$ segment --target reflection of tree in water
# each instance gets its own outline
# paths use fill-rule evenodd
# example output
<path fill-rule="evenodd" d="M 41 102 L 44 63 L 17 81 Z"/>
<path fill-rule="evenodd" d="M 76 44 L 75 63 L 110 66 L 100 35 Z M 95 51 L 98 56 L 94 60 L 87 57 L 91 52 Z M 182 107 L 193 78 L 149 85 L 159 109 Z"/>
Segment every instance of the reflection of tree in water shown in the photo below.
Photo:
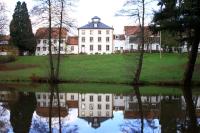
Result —
<path fill-rule="evenodd" d="M 44 120 L 42 120 L 39 118 L 35 119 L 32 121 L 32 128 L 30 132 L 31 133 L 47 133 L 51 130 L 49 130 L 48 122 Z M 78 125 L 75 125 L 65 124 L 61 122 L 61 132 L 64 133 L 78 133 Z M 59 132 L 58 130 L 60 129 L 54 128 L 52 130 L 53 133 L 57 133 Z M 54 123 L 57 124 L 59 123 Z"/>
<path fill-rule="evenodd" d="M 17 101 L 9 104 L 11 113 L 10 120 L 13 127 L 13 131 L 16 133 L 27 133 L 29 132 L 30 124 L 31 126 L 32 115 L 36 107 L 36 100 L 35 93 L 29 92 L 25 93 L 21 92 L 19 92 L 19 97 Z"/>
<path fill-rule="evenodd" d="M 0 133 L 8 133 L 10 125 L 8 118 L 5 117 L 8 116 L 8 112 L 7 109 L 1 106 L 0 107 Z"/>

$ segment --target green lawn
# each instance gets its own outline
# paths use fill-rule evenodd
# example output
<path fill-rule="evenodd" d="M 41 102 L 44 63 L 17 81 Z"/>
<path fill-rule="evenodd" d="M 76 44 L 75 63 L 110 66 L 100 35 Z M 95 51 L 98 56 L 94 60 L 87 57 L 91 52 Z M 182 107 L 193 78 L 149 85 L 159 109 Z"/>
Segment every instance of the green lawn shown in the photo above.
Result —
<path fill-rule="evenodd" d="M 134 72 L 137 62 L 138 54 L 120 54 L 116 55 L 114 54 L 112 55 L 74 55 L 66 56 L 62 57 L 61 71 L 60 75 L 61 79 L 65 80 L 76 81 L 86 81 L 101 82 L 108 83 L 106 82 L 115 83 L 130 83 L 133 78 Z M 182 79 L 183 74 L 186 62 L 187 62 L 187 55 L 173 54 L 163 54 L 162 59 L 160 59 L 159 54 L 145 54 L 144 61 L 141 78 L 142 81 L 147 81 L 151 82 L 160 81 L 177 81 Z M 15 79 L 23 80 L 29 80 L 32 75 L 43 77 L 47 77 L 49 72 L 49 65 L 47 56 L 25 56 L 23 57 L 17 57 L 17 60 L 14 62 L 6 64 L 8 66 L 13 67 L 23 65 L 37 65 L 34 67 L 29 67 L 21 69 L 5 71 L 0 71 L 0 80 L 17 80 Z M 194 79 L 200 81 L 200 54 L 197 61 L 197 66 L 195 70 Z"/>

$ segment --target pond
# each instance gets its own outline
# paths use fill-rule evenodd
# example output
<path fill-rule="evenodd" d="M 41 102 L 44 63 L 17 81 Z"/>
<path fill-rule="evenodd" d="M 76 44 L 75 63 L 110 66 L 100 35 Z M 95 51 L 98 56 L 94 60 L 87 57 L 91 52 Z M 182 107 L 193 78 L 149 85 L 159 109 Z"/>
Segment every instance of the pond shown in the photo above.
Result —
<path fill-rule="evenodd" d="M 118 93 L 113 91 L 103 91 L 93 92 L 86 89 L 84 92 L 80 89 L 76 89 L 76 91 L 59 91 L 57 94 L 56 91 L 49 91 L 46 89 L 36 89 L 32 86 L 26 91 L 23 89 L 13 87 L 2 88 L 0 92 L 0 132 L 3 133 L 45 133 L 49 132 L 49 123 L 51 120 L 52 129 L 53 133 L 59 133 L 59 114 L 60 116 L 60 122 L 62 129 L 61 128 L 62 133 L 137 133 L 141 132 L 141 126 L 143 125 L 143 133 L 159 133 L 163 132 L 170 133 L 182 132 L 188 124 L 188 115 L 186 112 L 186 104 L 184 98 L 178 90 L 178 88 L 170 92 L 172 93 L 159 93 L 163 91 L 160 87 L 161 91 L 157 90 L 157 93 L 141 93 L 139 96 L 140 100 L 138 100 L 138 96 L 133 89 L 130 92 L 124 91 Z M 193 99 L 196 109 L 196 114 L 199 119 L 200 115 L 200 96 L 197 91 Z M 141 87 L 140 90 L 144 90 L 145 87 Z M 140 123 L 143 116 L 143 124 Z M 61 108 L 57 108 L 59 104 Z M 65 90 L 64 88 L 59 90 Z M 139 104 L 138 101 L 142 101 Z M 169 90 L 173 88 L 168 88 Z"/>

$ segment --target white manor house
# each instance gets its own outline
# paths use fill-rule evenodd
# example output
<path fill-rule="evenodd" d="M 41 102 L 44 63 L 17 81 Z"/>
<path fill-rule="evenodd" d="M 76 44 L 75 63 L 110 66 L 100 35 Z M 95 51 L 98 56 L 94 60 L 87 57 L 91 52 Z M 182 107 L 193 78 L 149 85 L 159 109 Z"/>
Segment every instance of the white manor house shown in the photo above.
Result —
<path fill-rule="evenodd" d="M 78 36 L 70 36 L 69 37 L 67 28 L 62 28 L 60 53 L 63 54 L 83 54 L 81 53 L 88 54 L 105 54 L 129 52 L 133 52 L 138 50 L 139 48 L 139 40 L 140 28 L 137 26 L 124 26 L 124 33 L 122 34 L 114 34 L 114 28 L 107 25 L 101 22 L 101 18 L 98 17 L 98 16 L 94 16 L 89 23 L 83 26 L 78 28 Z M 37 45 L 35 55 L 46 55 L 49 53 L 48 42 L 48 28 L 39 28 L 36 32 Z M 151 40 L 155 40 L 154 42 L 150 41 L 148 41 L 152 43 L 145 44 L 145 48 L 144 46 L 145 51 L 160 51 L 160 42 L 159 40 L 160 36 L 158 35 L 153 35 L 148 28 L 149 27 L 145 27 L 145 32 L 149 33 L 147 38 Z M 51 35 L 52 37 L 51 44 L 52 42 L 52 54 L 57 54 L 58 52 L 59 38 L 59 28 L 54 27 L 53 26 Z"/>

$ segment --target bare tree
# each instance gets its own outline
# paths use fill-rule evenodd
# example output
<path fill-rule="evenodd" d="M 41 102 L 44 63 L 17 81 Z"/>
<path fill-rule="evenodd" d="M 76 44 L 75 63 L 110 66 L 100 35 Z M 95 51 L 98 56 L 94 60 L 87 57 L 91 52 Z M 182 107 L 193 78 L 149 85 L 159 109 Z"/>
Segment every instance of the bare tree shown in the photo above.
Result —
<path fill-rule="evenodd" d="M 70 8 L 75 6 L 75 4 L 76 0 L 36 0 L 38 3 L 38 5 L 33 8 L 32 13 L 33 15 L 37 17 L 37 24 L 42 25 L 48 25 L 48 33 L 49 55 L 50 73 L 50 82 L 58 82 L 59 77 L 60 59 L 60 49 L 62 33 L 63 27 L 67 27 L 67 29 L 75 27 L 75 20 L 69 17 L 68 12 L 69 11 L 73 8 Z M 52 45 L 51 40 L 52 39 L 51 35 L 52 31 L 52 27 L 58 27 L 59 29 L 59 45 L 58 50 L 57 62 L 53 60 L 52 50 L 51 49 Z"/>
<path fill-rule="evenodd" d="M 7 25 L 8 19 L 6 15 L 6 7 L 4 3 L 0 1 L 0 34 L 3 34 L 5 30 Z"/>

